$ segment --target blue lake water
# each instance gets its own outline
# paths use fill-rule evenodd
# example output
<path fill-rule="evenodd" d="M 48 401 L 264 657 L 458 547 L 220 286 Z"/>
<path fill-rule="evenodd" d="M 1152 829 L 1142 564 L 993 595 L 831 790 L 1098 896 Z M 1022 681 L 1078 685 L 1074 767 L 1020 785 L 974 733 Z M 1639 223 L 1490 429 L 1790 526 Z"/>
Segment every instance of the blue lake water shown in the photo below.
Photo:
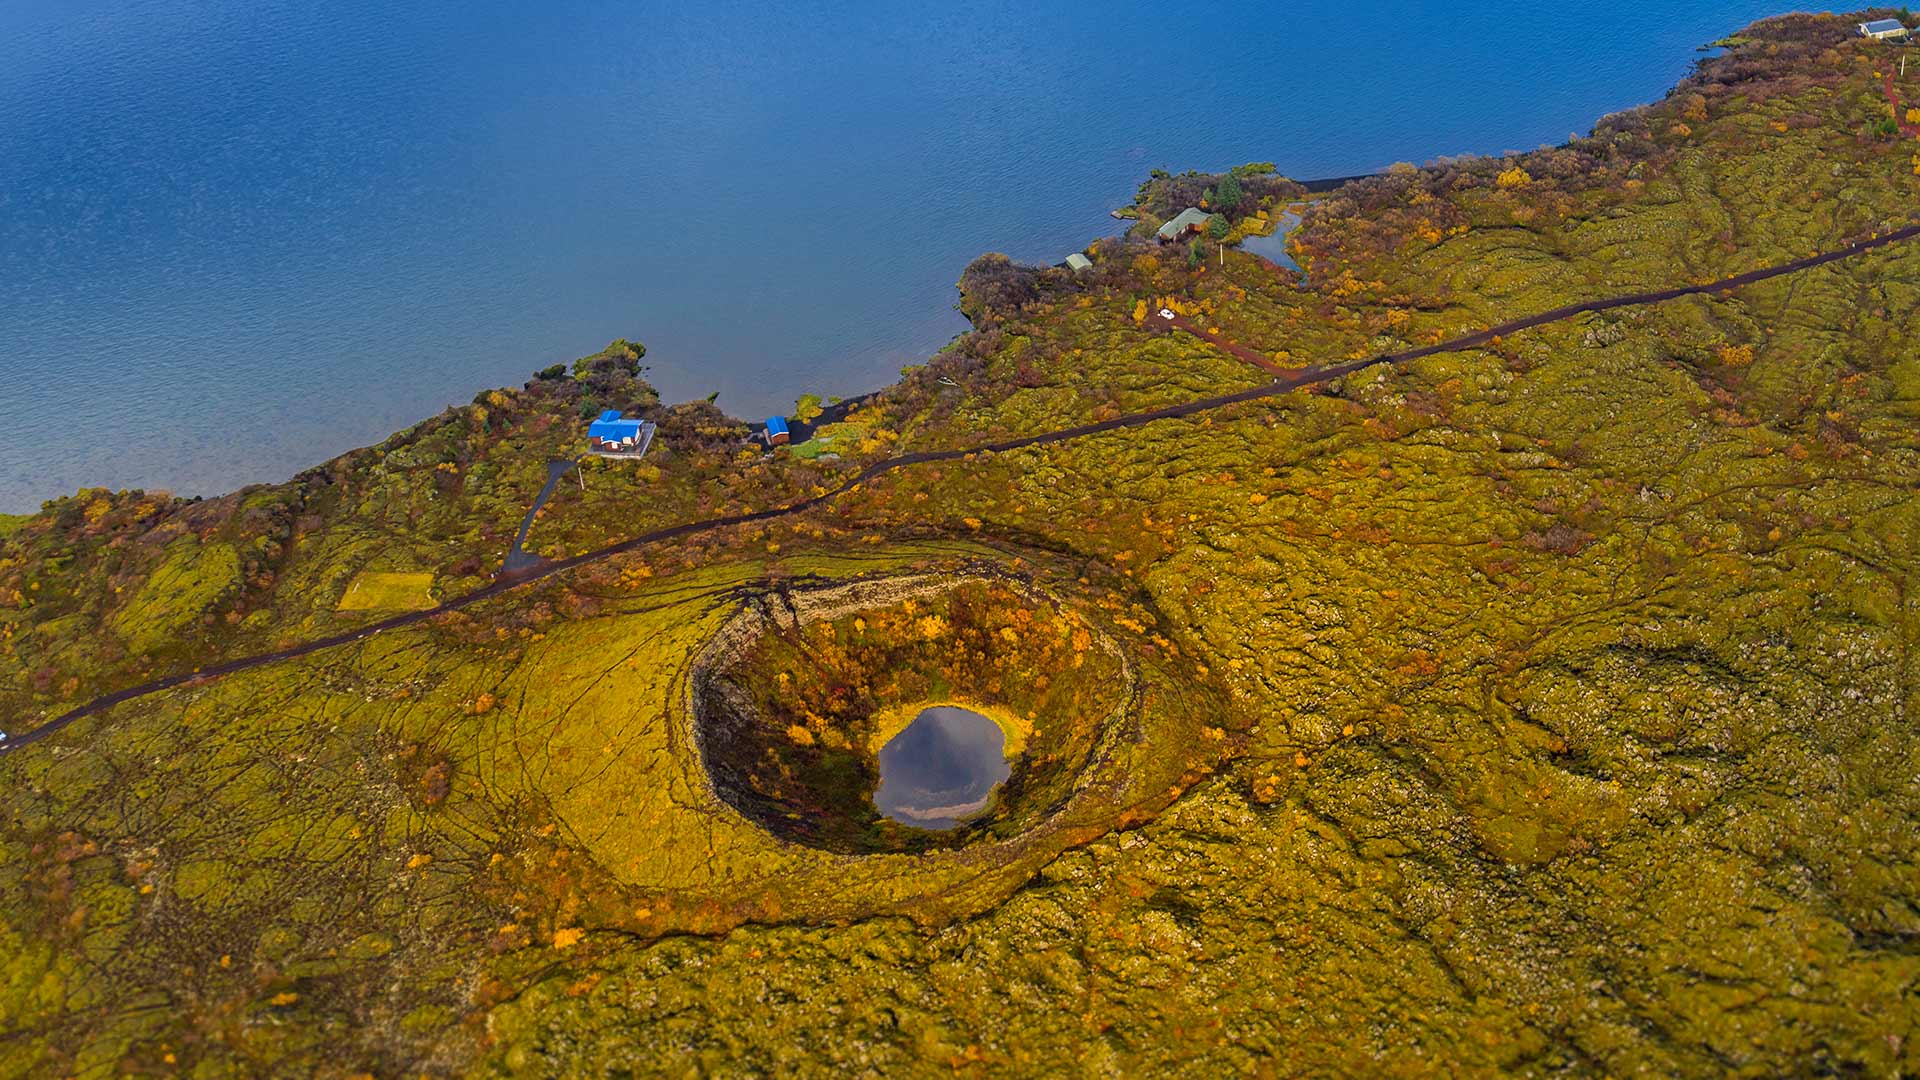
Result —
<path fill-rule="evenodd" d="M 1657 96 L 1690 67 L 1696 46 L 1781 7 L 1778 1 L 1640 2 L 1546 10 L 1534 4 L 976 3 L 940 6 L 480 0 L 458 4 L 347 0 L 6 0 L 0 17 L 0 511 L 19 511 L 83 485 L 163 487 L 198 494 L 274 479 L 622 335 L 646 341 L 656 383 L 675 400 L 709 394 L 740 415 L 766 415 L 805 391 L 846 394 L 881 385 L 959 332 L 952 282 L 982 250 L 1050 263 L 1116 227 L 1106 216 L 1151 168 L 1213 168 L 1264 159 L 1301 178 L 1369 171 L 1399 160 L 1533 147 L 1587 129 L 1597 116 Z"/>

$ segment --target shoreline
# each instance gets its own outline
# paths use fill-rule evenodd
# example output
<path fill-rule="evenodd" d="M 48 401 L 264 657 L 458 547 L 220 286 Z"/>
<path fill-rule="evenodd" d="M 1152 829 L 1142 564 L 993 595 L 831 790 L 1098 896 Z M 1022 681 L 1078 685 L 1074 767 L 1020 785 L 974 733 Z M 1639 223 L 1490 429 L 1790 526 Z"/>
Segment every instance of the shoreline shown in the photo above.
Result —
<path fill-rule="evenodd" d="M 298 467 L 285 477 L 244 483 L 218 491 L 180 495 L 163 486 L 137 486 L 105 489 L 111 491 L 142 491 L 150 494 L 165 491 L 184 502 L 208 501 L 226 498 L 249 490 L 291 483 L 302 474 L 343 456 L 373 449 L 394 436 L 432 418 L 425 415 L 371 443 L 347 448 L 326 458 Z M 888 383 L 843 398 L 838 403 L 822 406 L 822 414 L 811 421 L 799 422 L 786 415 L 793 445 L 803 443 L 820 427 L 842 421 L 856 409 L 872 401 L 893 384 Z M 83 484 L 77 488 L 45 497 L 36 505 L 15 510 L 0 509 L 0 542 L 21 525 L 43 513 L 48 505 L 103 486 L 95 484 Z M 1381 175 L 1374 173 L 1293 181 L 1315 195 L 1337 190 L 1348 183 Z M 728 412 L 728 416 L 742 423 L 754 437 L 762 436 L 766 427 L 766 418 L 750 419 Z M 449 402 L 446 408 L 458 408 L 461 402 Z M 1134 220 L 1129 218 L 1118 218 L 1119 210 L 1111 212 L 1120 220 Z M 499 387 L 482 387 L 477 393 Z"/>
<path fill-rule="evenodd" d="M 1505 109 L 1485 96 L 1485 86 L 1442 100 L 1452 109 L 1441 122 L 1400 127 L 1367 123 L 1374 106 L 1347 108 L 1354 96 L 1335 92 L 1344 107 L 1334 112 L 1330 102 L 1316 111 L 1308 101 L 1287 101 L 1284 91 L 1294 77 L 1263 61 L 1248 68 L 1243 76 L 1284 93 L 1264 93 L 1257 112 L 1251 100 L 1211 121 L 1186 120 L 1170 125 L 1151 124 L 1134 132 L 1122 127 L 1084 146 L 1073 142 L 1071 158 L 1079 175 L 1070 182 L 1088 197 L 1084 209 L 1069 212 L 1033 211 L 1035 200 L 1012 191 L 977 198 L 981 184 L 969 180 L 951 183 L 965 198 L 964 212 L 950 214 L 939 205 L 949 193 L 917 193 L 889 212 L 935 221 L 940 227 L 916 232 L 916 244 L 924 251 L 925 237 L 970 230 L 972 221 L 992 222 L 999 230 L 978 233 L 979 240 L 939 245 L 953 254 L 932 260 L 935 270 L 956 272 L 970 256 L 995 245 L 1017 248 L 1036 261 L 1056 257 L 1050 249 L 1058 244 L 1064 253 L 1071 245 L 1098 235 L 1097 226 L 1073 224 L 1081 219 L 1104 219 L 1107 203 L 1120 204 L 1151 163 L 1179 170 L 1189 162 L 1204 169 L 1210 161 L 1223 167 L 1239 156 L 1282 159 L 1279 165 L 1311 193 L 1332 189 L 1404 157 L 1421 163 L 1429 154 L 1479 150 L 1495 155 L 1504 147 L 1532 147 L 1557 140 L 1612 110 L 1655 99 L 1685 73 L 1686 55 L 1664 44 L 1677 39 L 1689 51 L 1705 41 L 1721 39 L 1746 20 L 1693 14 L 1683 17 L 1663 15 L 1647 20 L 1667 37 L 1651 39 L 1644 28 L 1628 30 L 1606 18 L 1607 33 L 1618 35 L 1618 49 L 1588 47 L 1598 63 L 1579 72 L 1579 93 L 1568 102 L 1555 97 L 1553 110 L 1528 97 L 1516 98 L 1525 107 Z M 577 321 L 579 312 L 620 321 L 620 312 L 645 313 L 611 290 L 604 296 L 582 290 L 574 295 L 589 298 L 571 304 L 549 321 L 530 311 L 510 320 L 491 320 L 527 332 L 504 337 L 490 326 L 491 341 L 468 342 L 459 323 L 449 320 L 447 343 L 458 341 L 465 356 L 437 357 L 431 351 L 438 343 L 410 344 L 420 319 L 385 319 L 369 315 L 363 332 L 350 310 L 334 311 L 323 335 L 302 324 L 298 341 L 305 384 L 319 390 L 305 403 L 287 400 L 272 386 L 272 357 L 238 358 L 248 365 L 222 377 L 219 367 L 193 368 L 216 376 L 212 385 L 246 385 L 253 371 L 269 371 L 264 387 L 235 398 L 247 406 L 245 424 L 224 432 L 220 421 L 203 422 L 204 410 L 189 397 L 171 423 L 181 434 L 178 438 L 130 440 L 128 460 L 116 461 L 86 440 L 51 427 L 19 448 L 23 463 L 0 502 L 0 511 L 35 516 L 44 504 L 89 489 L 170 491 L 183 498 L 214 499 L 257 484 L 278 484 L 317 462 L 372 444 L 449 404 L 463 405 L 474 391 L 512 383 L 523 374 L 521 363 L 530 368 L 560 356 L 551 346 L 579 340 L 585 352 L 583 325 L 597 337 L 603 332 Z M 844 370 L 855 376 L 843 382 L 823 380 L 819 388 L 839 385 L 842 393 L 868 390 L 892 381 L 898 365 L 925 361 L 925 354 L 943 344 L 949 327 L 941 322 L 949 301 L 939 290 L 953 279 L 949 276 L 923 277 L 931 287 L 919 294 L 934 298 L 931 308 L 893 301 L 892 295 L 873 325 L 881 332 L 832 326 L 833 319 L 804 315 L 791 317 L 807 332 L 775 341 L 787 320 L 785 298 L 769 295 L 759 301 L 780 326 L 767 331 L 733 332 L 711 346 L 700 345 L 697 328 L 681 333 L 686 308 L 665 307 L 673 327 L 654 319 L 630 324 L 640 333 L 660 335 L 661 380 L 684 359 L 686 375 L 672 380 L 684 388 L 671 397 L 692 399 L 726 383 L 724 394 L 754 393 L 787 380 L 756 381 L 751 373 L 777 361 L 799 382 Z M 197 338 L 154 349 L 172 364 L 226 355 L 230 348 L 252 346 L 246 324 L 226 328 L 216 320 Z M 301 312 L 275 312 L 271 297 L 243 307 L 235 299 L 210 288 L 205 299 L 215 308 L 298 323 L 301 313 L 334 304 L 330 277 L 305 283 L 301 296 Z M 410 368 L 430 361 L 438 370 L 404 378 L 405 400 L 419 402 L 380 414 L 355 402 L 355 383 L 363 379 L 377 388 L 389 370 Z M 645 221 L 650 205 L 626 198 L 630 180 L 594 191 L 605 209 L 631 209 L 634 221 Z M 161 318 L 134 307 L 134 317 L 120 321 L 127 337 L 154 338 Z M 863 296 L 858 261 L 849 259 L 855 270 L 836 281 L 851 310 L 872 299 Z M 46 399 L 64 407 L 74 380 L 55 363 L 42 381 L 58 389 L 46 392 Z M 297 435 L 259 437 L 247 428 L 275 426 L 275 414 L 301 414 Z M 1087 90 L 1084 79 L 1080 88 L 1060 91 L 1084 113 L 1110 107 L 1097 92 Z M 164 366 L 144 384 L 169 398 L 176 395 L 180 377 Z M 660 276 L 658 254 L 629 258 L 624 272 Z M 761 400 L 744 409 L 729 408 L 723 397 L 722 408 L 747 420 L 788 403 Z M 1506 87 L 1524 92 L 1541 85 L 1541 77 L 1530 68 L 1517 71 Z M 81 328 L 102 318 L 85 303 L 72 303 L 68 319 Z M 28 358 L 40 355 L 42 344 L 60 339 L 32 331 L 21 336 Z M 543 273 L 574 274 L 575 262 L 550 257 L 538 266 Z M 761 202 L 759 213 L 773 206 L 775 217 L 806 216 L 805 209 Z M 702 322 L 723 327 L 739 313 L 720 310 L 715 324 L 711 309 L 702 309 Z M 1339 175 L 1325 166 L 1373 162 L 1363 174 Z M 860 241 L 825 236 L 829 259 L 836 267 L 844 260 L 830 248 Z M 591 200 L 568 212 L 567 218 L 591 218 L 600 213 Z M 361 306 L 377 311 L 383 289 L 373 289 Z M 1566 74 L 1547 67 L 1546 76 L 1565 92 Z M 1180 127 L 1190 128 L 1190 135 L 1177 142 L 1163 133 Z M 491 286 L 495 272 L 476 268 L 469 272 Z M 132 385 L 138 376 L 125 372 L 113 378 L 115 384 Z M 1199 81 L 1201 93 L 1211 93 L 1204 78 L 1182 78 L 1182 86 Z M 363 273 L 345 279 L 356 284 L 379 278 Z M 405 278 L 395 277 L 387 288 L 410 289 Z M 421 292 L 422 308 L 435 302 L 432 292 Z M 728 372 L 723 380 L 701 372 L 703 368 Z M 340 326 L 353 326 L 358 337 L 347 339 Z M 768 270 L 757 262 L 752 273 L 765 279 Z M 235 251 L 244 250 L 245 232 L 237 234 Z M 304 239 L 291 233 L 281 239 L 291 245 Z M 480 260 L 461 261 L 462 267 L 484 267 Z M 1401 42 L 1389 48 L 1427 51 Z M 886 315 L 889 310 L 911 316 L 905 320 Z M 298 213 L 276 224 L 291 227 Z M 185 267 L 183 252 L 168 255 Z M 591 228 L 588 239 L 596 243 L 603 239 Z M 387 321 L 396 327 L 383 336 Z M 439 309 L 427 317 L 440 321 Z M 603 333 L 612 338 L 618 325 Z M 336 371 L 351 372 L 342 381 Z M 1041 131 L 1051 139 L 1061 133 Z"/>
<path fill-rule="evenodd" d="M 1726 291 L 1849 258 L 1920 237 L 1920 217 L 1912 225 L 1812 255 L 1709 282 L 1622 294 L 1563 306 L 1425 346 L 1326 366 L 1297 369 L 1244 389 L 975 447 L 913 452 L 875 461 L 834 489 L 794 502 L 664 527 L 596 549 L 541 563 L 519 575 L 500 575 L 488 584 L 427 609 L 405 612 L 363 626 L 269 652 L 238 657 L 187 672 L 178 672 L 99 696 L 19 734 L 0 739 L 0 754 L 11 753 L 56 733 L 75 722 L 131 700 L 366 640 L 383 632 L 421 623 L 586 565 L 653 545 L 740 525 L 752 525 L 803 513 L 897 470 L 928 463 L 963 461 L 980 455 L 1006 453 L 1201 414 L 1280 395 L 1382 365 L 1391 365 L 1438 354 L 1477 348 L 1503 336 L 1581 315 Z"/>
<path fill-rule="evenodd" d="M 823 405 L 821 414 L 812 420 L 803 422 L 785 415 L 791 438 L 791 445 L 798 445 L 807 441 L 817 429 L 843 420 L 853 412 L 885 392 L 892 383 L 845 397 L 832 405 Z M 1384 172 L 1360 174 L 1305 180 L 1288 179 L 1304 188 L 1310 196 L 1317 196 L 1338 190 L 1350 183 L 1382 176 Z M 1304 273 L 1300 267 L 1288 267 L 1258 252 L 1246 249 L 1244 239 L 1231 243 L 1235 249 L 1245 251 L 1276 266 Z M 1285 210 L 1296 218 L 1284 228 L 1260 236 L 1289 235 L 1304 222 L 1304 215 Z M 765 419 L 742 422 L 755 437 L 761 437 L 767 428 Z M 1122 216 L 1122 208 L 1109 212 L 1114 219 L 1131 222 L 1139 219 Z M 1088 243 L 1102 241 L 1105 237 L 1098 237 Z"/>

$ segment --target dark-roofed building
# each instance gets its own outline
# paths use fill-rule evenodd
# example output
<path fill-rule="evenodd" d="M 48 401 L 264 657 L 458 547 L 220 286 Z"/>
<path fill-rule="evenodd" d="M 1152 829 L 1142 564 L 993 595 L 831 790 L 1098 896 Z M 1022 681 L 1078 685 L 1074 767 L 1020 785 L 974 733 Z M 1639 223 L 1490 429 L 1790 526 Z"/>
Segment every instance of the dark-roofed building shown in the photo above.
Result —
<path fill-rule="evenodd" d="M 1191 232 L 1203 231 L 1211 217 L 1209 213 L 1196 207 L 1189 207 L 1162 225 L 1157 231 L 1156 235 L 1161 244 L 1178 240 Z"/>
<path fill-rule="evenodd" d="M 1878 40 L 1902 40 L 1910 37 L 1912 32 L 1898 19 L 1882 19 L 1859 24 L 1858 29 L 1862 36 Z"/>

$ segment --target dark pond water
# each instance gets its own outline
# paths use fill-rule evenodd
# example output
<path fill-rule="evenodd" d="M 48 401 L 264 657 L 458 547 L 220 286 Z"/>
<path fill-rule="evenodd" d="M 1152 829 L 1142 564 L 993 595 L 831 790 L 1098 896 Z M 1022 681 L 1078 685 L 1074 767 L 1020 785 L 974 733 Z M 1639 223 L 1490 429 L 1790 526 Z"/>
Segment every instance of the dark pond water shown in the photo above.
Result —
<path fill-rule="evenodd" d="M 1004 733 L 991 719 L 963 708 L 938 706 L 927 709 L 882 748 L 878 757 L 881 782 L 873 797 L 881 813 L 890 820 L 924 829 L 949 829 L 987 807 L 993 789 L 1009 777 L 1011 768 L 1004 755 Z"/>

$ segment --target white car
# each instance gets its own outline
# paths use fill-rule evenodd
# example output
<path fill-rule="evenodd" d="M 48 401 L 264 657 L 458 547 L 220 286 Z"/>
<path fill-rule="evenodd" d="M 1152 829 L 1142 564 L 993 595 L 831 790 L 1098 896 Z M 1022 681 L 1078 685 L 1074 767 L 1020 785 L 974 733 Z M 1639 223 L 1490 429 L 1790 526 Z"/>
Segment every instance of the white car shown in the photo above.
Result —
<path fill-rule="evenodd" d="M 1167 308 L 1162 308 L 1158 313 L 1161 318 L 1168 320 L 1172 320 L 1175 316 L 1173 311 Z"/>

